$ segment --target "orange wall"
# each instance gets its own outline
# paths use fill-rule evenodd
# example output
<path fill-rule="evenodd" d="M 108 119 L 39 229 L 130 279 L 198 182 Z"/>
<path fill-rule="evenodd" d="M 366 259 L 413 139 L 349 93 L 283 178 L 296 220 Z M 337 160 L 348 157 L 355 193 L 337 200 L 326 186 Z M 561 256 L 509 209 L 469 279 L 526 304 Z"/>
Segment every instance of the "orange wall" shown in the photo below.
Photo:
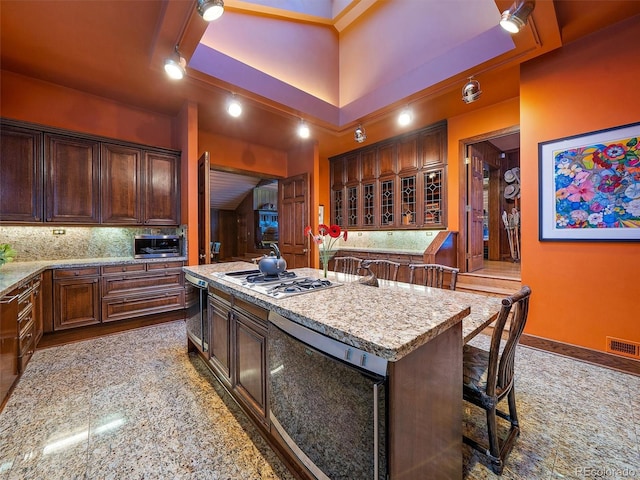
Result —
<path fill-rule="evenodd" d="M 104 98 L 2 70 L 1 74 L 0 105 L 0 115 L 3 117 L 90 134 L 164 148 L 180 149 L 180 143 L 176 143 L 176 136 L 174 130 L 173 117 L 135 108 Z"/>
<path fill-rule="evenodd" d="M 463 159 L 461 155 L 461 145 L 468 139 L 519 125 L 519 102 L 517 97 L 506 101 L 491 105 L 487 107 L 473 111 L 467 114 L 449 118 L 447 122 L 448 138 L 447 166 L 448 178 L 447 190 L 448 230 L 459 231 L 464 221 L 459 215 L 461 187 L 465 183 L 464 171 L 462 171 Z"/>
<path fill-rule="evenodd" d="M 273 149 L 239 140 L 226 137 L 207 132 L 199 131 L 198 147 L 200 154 L 206 151 L 210 152 L 210 162 L 212 166 L 229 168 L 241 171 L 267 175 L 275 177 L 287 177 L 287 151 Z"/>
<path fill-rule="evenodd" d="M 606 335 L 640 342 L 640 310 L 638 296 L 638 273 L 640 269 L 640 247 L 639 243 L 587 242 L 539 242 L 538 237 L 538 143 L 639 121 L 640 117 L 637 102 L 640 68 L 637 58 L 639 16 L 522 65 L 521 72 L 520 120 L 521 126 L 522 228 L 522 280 L 531 286 L 533 292 L 527 333 L 601 351 L 605 350 Z"/>
<path fill-rule="evenodd" d="M 198 172 L 197 168 L 198 162 L 198 123 L 197 119 L 198 105 L 192 102 L 187 102 L 183 107 L 176 121 L 181 147 L 181 203 L 181 223 L 187 226 L 186 238 L 187 242 L 188 265 L 198 265 L 198 193 L 197 182 Z"/>

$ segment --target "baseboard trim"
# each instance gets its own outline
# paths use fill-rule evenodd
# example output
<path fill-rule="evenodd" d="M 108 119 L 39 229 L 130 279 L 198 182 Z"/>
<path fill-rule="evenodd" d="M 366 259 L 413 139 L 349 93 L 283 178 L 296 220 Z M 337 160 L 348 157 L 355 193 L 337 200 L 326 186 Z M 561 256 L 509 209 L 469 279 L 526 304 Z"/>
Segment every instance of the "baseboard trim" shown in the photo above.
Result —
<path fill-rule="evenodd" d="M 530 347 L 573 358 L 589 363 L 619 371 L 635 375 L 640 376 L 640 361 L 582 347 L 523 333 L 520 339 L 520 344 Z"/>

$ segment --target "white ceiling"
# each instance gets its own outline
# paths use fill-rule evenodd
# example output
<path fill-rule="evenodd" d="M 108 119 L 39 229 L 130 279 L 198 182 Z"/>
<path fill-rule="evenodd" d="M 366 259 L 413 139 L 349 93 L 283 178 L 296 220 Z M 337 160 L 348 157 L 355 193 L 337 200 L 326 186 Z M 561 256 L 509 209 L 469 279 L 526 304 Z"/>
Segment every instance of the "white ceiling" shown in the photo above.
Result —
<path fill-rule="evenodd" d="M 226 172 L 222 171 L 210 170 L 210 204 L 212 209 L 221 210 L 235 210 L 246 196 L 260 183 L 261 179 L 257 177 Z"/>

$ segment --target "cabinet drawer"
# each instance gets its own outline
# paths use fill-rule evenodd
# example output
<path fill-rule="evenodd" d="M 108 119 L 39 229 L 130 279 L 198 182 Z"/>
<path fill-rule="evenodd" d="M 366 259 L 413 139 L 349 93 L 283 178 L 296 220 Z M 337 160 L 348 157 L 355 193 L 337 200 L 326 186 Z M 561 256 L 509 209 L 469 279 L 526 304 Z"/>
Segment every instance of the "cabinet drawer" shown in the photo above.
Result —
<path fill-rule="evenodd" d="M 34 333 L 34 322 L 30 319 L 29 323 L 25 327 L 21 333 L 19 340 L 19 352 L 18 359 L 19 371 L 22 373 L 25 369 L 28 362 L 32 356 L 35 350 Z"/>
<path fill-rule="evenodd" d="M 183 274 L 181 270 L 170 270 L 162 272 L 162 271 L 152 274 L 133 274 L 125 276 L 107 276 L 102 278 L 102 292 L 103 296 L 125 295 L 137 293 L 143 291 L 151 290 L 154 292 L 159 289 L 171 287 L 182 287 L 183 283 Z"/>
<path fill-rule="evenodd" d="M 29 304 L 27 308 L 20 312 L 18 319 L 18 329 L 19 335 L 22 335 L 25 329 L 29 324 L 29 323 L 33 323 L 33 311 L 32 304 Z"/>
<path fill-rule="evenodd" d="M 57 269 L 53 271 L 54 279 L 75 278 L 75 277 L 92 276 L 99 275 L 99 267 L 88 267 L 84 268 L 79 268 Z"/>
<path fill-rule="evenodd" d="M 158 293 L 134 296 L 105 298 L 102 302 L 102 321 L 105 322 L 128 319 L 130 318 L 171 311 L 184 308 L 184 289 L 180 288 Z"/>
<path fill-rule="evenodd" d="M 134 272 L 143 272 L 147 269 L 144 263 L 139 263 L 137 264 L 116 265 L 106 266 L 102 267 L 102 275 L 117 274 L 127 273 Z"/>
<path fill-rule="evenodd" d="M 163 269 L 182 268 L 185 262 L 179 261 L 164 261 L 162 262 L 157 262 L 147 263 L 147 271 L 154 271 Z"/>

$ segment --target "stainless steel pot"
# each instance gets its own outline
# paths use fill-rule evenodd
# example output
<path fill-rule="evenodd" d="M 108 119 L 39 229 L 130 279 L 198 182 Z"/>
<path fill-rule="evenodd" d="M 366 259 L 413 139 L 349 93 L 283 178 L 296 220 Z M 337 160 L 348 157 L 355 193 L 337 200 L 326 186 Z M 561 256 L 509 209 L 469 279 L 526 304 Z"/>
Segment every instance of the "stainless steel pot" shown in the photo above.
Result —
<path fill-rule="evenodd" d="M 274 276 L 284 272 L 286 269 L 286 261 L 282 258 L 278 247 L 274 244 L 271 245 L 274 251 L 271 251 L 269 255 L 265 255 L 259 260 L 258 267 L 261 273 L 265 275 L 270 275 Z"/>

